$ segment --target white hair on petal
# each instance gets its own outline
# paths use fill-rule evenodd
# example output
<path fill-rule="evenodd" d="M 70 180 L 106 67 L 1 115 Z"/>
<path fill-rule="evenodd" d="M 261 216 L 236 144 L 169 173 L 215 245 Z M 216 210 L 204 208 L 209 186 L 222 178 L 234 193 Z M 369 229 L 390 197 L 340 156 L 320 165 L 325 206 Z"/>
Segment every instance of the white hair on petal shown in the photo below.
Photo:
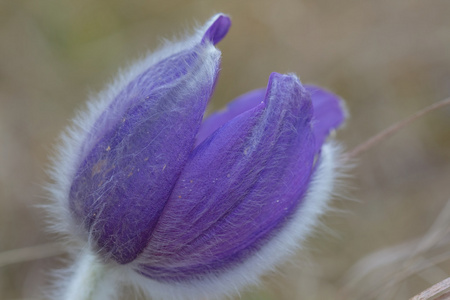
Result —
<path fill-rule="evenodd" d="M 91 96 L 83 110 L 78 112 L 72 122 L 61 135 L 57 146 L 54 152 L 48 172 L 52 182 L 45 187 L 52 203 L 42 206 L 47 212 L 49 230 L 63 235 L 66 241 L 72 245 L 66 249 L 76 256 L 80 249 L 91 248 L 88 234 L 83 226 L 74 220 L 69 208 L 69 195 L 74 175 L 82 158 L 83 145 L 97 120 L 121 91 L 137 76 L 158 62 L 183 50 L 191 49 L 200 43 L 206 28 L 203 32 L 199 30 L 192 36 L 182 41 L 176 42 L 166 42 L 164 46 L 155 52 L 129 66 L 127 69 L 119 71 L 116 79 L 97 95 Z M 221 53 L 212 43 L 205 43 L 201 50 L 201 61 L 194 67 L 198 70 L 194 75 L 190 73 L 186 76 L 191 76 L 185 86 L 184 95 L 192 93 L 196 83 L 213 78 L 216 74 Z M 60 278 L 59 285 L 63 282 L 63 278 L 72 273 L 72 268 L 66 271 L 55 272 L 54 276 Z M 210 20 L 205 26 L 209 25 L 219 16 L 217 15 Z M 57 299 L 58 292 L 56 288 L 53 299 Z M 120 267 L 111 262 L 110 267 L 115 268 Z M 126 269 L 129 267 L 121 266 Z"/>
<path fill-rule="evenodd" d="M 145 277 L 130 269 L 128 274 L 123 274 L 123 278 L 128 278 L 132 285 L 141 288 L 143 292 L 154 299 L 177 300 L 212 299 L 219 299 L 239 293 L 245 286 L 256 285 L 260 282 L 260 277 L 291 257 L 301 247 L 303 242 L 313 230 L 318 223 L 319 217 L 326 211 L 328 203 L 332 197 L 342 168 L 340 157 L 341 150 L 335 143 L 323 144 L 321 156 L 307 192 L 300 206 L 283 228 L 257 252 L 242 263 L 220 275 L 206 276 L 204 280 L 195 280 L 188 283 L 164 283 L 155 281 Z"/>

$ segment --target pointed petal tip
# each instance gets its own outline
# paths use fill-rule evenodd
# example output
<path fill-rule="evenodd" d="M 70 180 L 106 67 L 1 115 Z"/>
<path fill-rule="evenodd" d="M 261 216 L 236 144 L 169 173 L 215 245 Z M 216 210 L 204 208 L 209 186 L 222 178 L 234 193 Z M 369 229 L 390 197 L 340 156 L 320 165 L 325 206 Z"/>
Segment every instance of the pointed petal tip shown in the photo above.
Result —
<path fill-rule="evenodd" d="M 283 74 L 275 72 L 272 72 L 270 75 L 268 83 L 268 87 L 269 87 L 277 82 L 286 82 L 284 83 L 292 82 L 290 83 L 301 85 L 299 86 L 303 87 L 298 77 L 294 74 L 293 73 Z"/>
<path fill-rule="evenodd" d="M 210 22 L 209 26 L 204 35 L 202 40 L 204 41 L 207 40 L 211 42 L 215 45 L 219 42 L 225 37 L 228 32 L 231 25 L 231 21 L 230 17 L 224 14 L 219 14 L 215 16 L 214 16 Z"/>
<path fill-rule="evenodd" d="M 267 90 L 266 95 L 265 102 L 270 99 L 269 95 L 274 91 L 279 91 L 277 92 L 285 91 L 283 92 L 292 91 L 290 92 L 296 91 L 301 94 L 305 94 L 306 90 L 297 76 L 293 73 L 283 74 L 275 72 L 272 72 L 270 75 L 267 86 Z"/>

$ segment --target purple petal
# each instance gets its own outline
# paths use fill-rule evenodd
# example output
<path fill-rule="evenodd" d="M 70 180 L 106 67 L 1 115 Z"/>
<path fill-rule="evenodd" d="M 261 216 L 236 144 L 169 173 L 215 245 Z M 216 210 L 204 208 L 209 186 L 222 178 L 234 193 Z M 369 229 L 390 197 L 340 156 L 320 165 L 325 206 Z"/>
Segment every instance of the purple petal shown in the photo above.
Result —
<path fill-rule="evenodd" d="M 212 42 L 214 45 L 221 41 L 225 36 L 228 32 L 231 25 L 231 21 L 229 17 L 225 15 L 220 14 L 220 15 L 213 17 L 213 19 L 212 23 L 206 31 L 203 37 L 202 41 L 208 40 Z"/>
<path fill-rule="evenodd" d="M 343 101 L 339 97 L 328 91 L 319 87 L 312 85 L 305 85 L 306 90 L 310 93 L 314 110 L 314 114 L 313 129 L 316 141 L 317 149 L 318 151 L 331 131 L 338 128 L 342 124 L 346 117 L 344 108 L 343 107 Z"/>
<path fill-rule="evenodd" d="M 220 127 L 224 124 L 238 115 L 250 109 L 263 102 L 266 91 L 266 88 L 252 91 L 240 96 L 234 100 L 222 111 L 216 112 L 207 117 L 203 122 L 201 126 L 197 135 L 196 146 L 198 145 Z"/>
<path fill-rule="evenodd" d="M 210 45 L 200 44 L 194 48 L 184 50 L 157 63 L 133 79 L 117 96 L 93 127 L 85 144 L 85 153 L 82 157 L 71 186 L 69 198 L 71 211 L 76 220 L 86 228 L 90 239 L 96 242 L 97 249 L 105 259 L 111 258 L 122 264 L 127 263 L 135 259 L 144 249 L 174 185 L 192 150 L 205 108 L 212 92 L 219 68 L 220 53 Z"/>
<path fill-rule="evenodd" d="M 310 93 L 314 111 L 314 120 L 313 125 L 316 141 L 318 151 L 331 131 L 338 128 L 342 124 L 346 117 L 345 110 L 343 107 L 343 102 L 339 97 L 328 91 L 319 87 L 312 85 L 304 85 L 305 89 Z M 264 97 L 266 89 L 257 89 L 240 96 L 228 104 L 224 110 L 213 113 L 204 120 L 197 135 L 196 146 L 200 144 L 205 139 L 220 127 L 233 118 L 260 103 Z"/>
<path fill-rule="evenodd" d="M 204 274 L 222 271 L 245 259 L 268 241 L 299 205 L 309 183 L 315 154 L 314 137 L 311 129 L 312 107 L 309 96 L 296 77 L 273 73 L 269 81 L 268 88 L 264 102 L 257 105 L 234 118 L 221 127 L 195 149 L 176 185 L 146 248 L 141 257 L 144 262 L 139 271 L 143 274 L 154 279 L 164 281 L 179 281 L 201 278 Z"/>

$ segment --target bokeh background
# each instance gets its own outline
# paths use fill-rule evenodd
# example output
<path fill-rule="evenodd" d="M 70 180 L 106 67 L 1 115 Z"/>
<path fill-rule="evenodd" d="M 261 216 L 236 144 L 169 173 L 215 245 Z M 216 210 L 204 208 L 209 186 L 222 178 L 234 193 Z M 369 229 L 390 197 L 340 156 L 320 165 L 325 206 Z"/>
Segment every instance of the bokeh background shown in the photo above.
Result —
<path fill-rule="evenodd" d="M 41 299 L 39 291 L 47 283 L 49 270 L 61 266 L 64 256 L 56 244 L 56 237 L 45 230 L 44 214 L 37 206 L 47 202 L 42 186 L 49 180 L 45 172 L 53 146 L 59 134 L 90 93 L 101 90 L 117 71 L 135 58 L 161 44 L 162 38 L 178 36 L 219 11 L 232 15 L 233 25 L 227 37 L 218 45 L 223 54 L 222 72 L 212 103 L 216 109 L 238 95 L 266 84 L 271 72 L 296 72 L 303 82 L 319 84 L 341 95 L 346 101 L 351 117 L 336 137 L 349 150 L 372 135 L 426 106 L 450 96 L 450 2 L 446 0 L 380 0 L 376 1 L 292 0 L 229 1 L 183 0 L 174 1 L 62 0 L 0 0 L 0 300 Z M 267 276 L 261 286 L 251 288 L 241 296 L 245 299 L 406 299 L 450 275 L 450 212 L 446 205 L 450 197 L 450 109 L 446 108 L 424 117 L 367 153 L 359 156 L 340 198 L 333 201 L 333 210 L 323 220 L 323 225 L 293 260 Z"/>

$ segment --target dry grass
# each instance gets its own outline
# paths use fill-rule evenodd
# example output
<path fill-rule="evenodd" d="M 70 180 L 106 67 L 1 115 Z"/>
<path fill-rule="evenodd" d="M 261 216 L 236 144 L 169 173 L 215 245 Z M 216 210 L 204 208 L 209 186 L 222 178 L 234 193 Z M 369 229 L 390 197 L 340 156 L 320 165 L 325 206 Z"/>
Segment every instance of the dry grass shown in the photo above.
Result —
<path fill-rule="evenodd" d="M 58 241 L 45 231 L 42 211 L 35 206 L 46 202 L 42 186 L 46 180 L 45 171 L 52 143 L 90 91 L 98 90 L 128 61 L 149 49 L 156 47 L 158 38 L 170 36 L 195 19 L 202 21 L 220 10 L 233 16 L 233 26 L 227 38 L 219 44 L 223 54 L 223 69 L 212 105 L 218 107 L 247 90 L 265 85 L 270 72 L 296 72 L 303 81 L 327 87 L 345 98 L 352 117 L 337 137 L 349 149 L 392 124 L 450 95 L 450 2 L 444 0 L 428 1 L 392 0 L 368 1 L 299 0 L 219 1 L 185 0 L 166 1 L 44 0 L 40 1 L 0 1 L 0 253 L 51 243 Z M 250 299 L 409 299 L 450 276 L 449 243 L 450 214 L 447 202 L 450 195 L 450 110 L 446 108 L 425 117 L 382 144 L 359 157 L 346 197 L 352 200 L 335 200 L 334 211 L 324 218 L 324 225 L 292 263 L 282 266 L 277 274 L 269 274 L 262 287 L 250 290 L 242 297 Z M 37 299 L 38 291 L 46 283 L 46 271 L 61 264 L 58 257 L 44 257 L 59 249 L 51 247 L 42 253 L 10 252 L 7 265 L 0 266 L 0 299 Z"/>
<path fill-rule="evenodd" d="M 411 300 L 445 300 L 450 299 L 450 278 L 446 278 L 446 279 L 434 285 L 428 289 L 424 291 L 410 299 Z"/>

